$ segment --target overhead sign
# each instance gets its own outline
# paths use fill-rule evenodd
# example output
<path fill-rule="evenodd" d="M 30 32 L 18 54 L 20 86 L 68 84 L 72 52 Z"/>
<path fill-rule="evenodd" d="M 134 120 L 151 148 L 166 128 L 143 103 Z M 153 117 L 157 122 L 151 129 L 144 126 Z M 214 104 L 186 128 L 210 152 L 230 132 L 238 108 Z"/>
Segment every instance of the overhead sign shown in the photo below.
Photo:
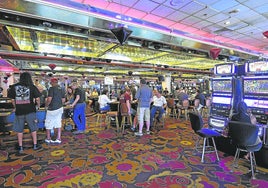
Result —
<path fill-rule="evenodd" d="M 113 85 L 114 84 L 113 79 L 114 78 L 110 76 L 106 76 L 104 79 L 104 84 L 107 85 Z"/>

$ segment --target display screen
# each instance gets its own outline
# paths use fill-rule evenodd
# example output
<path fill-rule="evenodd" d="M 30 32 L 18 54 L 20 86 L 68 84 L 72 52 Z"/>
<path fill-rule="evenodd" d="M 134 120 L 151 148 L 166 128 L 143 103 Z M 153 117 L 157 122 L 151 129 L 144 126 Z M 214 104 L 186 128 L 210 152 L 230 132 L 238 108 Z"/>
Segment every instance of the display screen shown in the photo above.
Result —
<path fill-rule="evenodd" d="M 244 94 L 255 94 L 268 95 L 268 77 L 254 77 L 246 78 L 245 76 L 243 84 L 244 90 Z"/>
<path fill-rule="evenodd" d="M 232 64 L 218 64 L 220 65 L 216 65 L 214 71 L 215 69 L 215 74 L 220 75 L 224 75 L 233 74 L 234 72 L 234 65 Z"/>
<path fill-rule="evenodd" d="M 213 92 L 227 92 L 231 93 L 232 91 L 232 81 L 231 79 L 229 80 L 212 80 L 212 88 Z"/>
<path fill-rule="evenodd" d="M 268 61 L 255 61 L 257 62 L 253 62 L 247 63 L 247 65 L 246 72 L 253 73 L 259 73 L 268 72 Z"/>
<path fill-rule="evenodd" d="M 212 103 L 225 104 L 230 105 L 231 103 L 231 98 L 229 97 L 225 97 L 213 96 L 212 99 Z"/>
<path fill-rule="evenodd" d="M 268 100 L 266 100 L 260 99 L 262 100 L 254 99 L 244 99 L 244 101 L 247 105 L 248 107 L 259 108 L 266 108 L 267 110 L 268 106 Z"/>

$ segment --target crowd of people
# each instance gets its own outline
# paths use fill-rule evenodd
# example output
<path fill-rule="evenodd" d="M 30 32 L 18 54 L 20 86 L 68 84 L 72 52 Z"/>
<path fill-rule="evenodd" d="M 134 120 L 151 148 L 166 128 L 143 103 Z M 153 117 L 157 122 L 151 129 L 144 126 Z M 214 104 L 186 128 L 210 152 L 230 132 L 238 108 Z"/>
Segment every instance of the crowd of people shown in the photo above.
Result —
<path fill-rule="evenodd" d="M 64 106 L 67 105 L 73 109 L 72 119 L 76 129 L 73 133 L 78 134 L 84 133 L 86 129 L 86 111 L 88 110 L 93 112 L 106 111 L 111 110 L 110 104 L 115 101 L 119 101 L 119 109 L 124 102 L 128 112 L 133 121 L 132 125 L 130 125 L 130 129 L 138 136 L 143 136 L 144 122 L 146 126 L 146 134 L 150 134 L 150 131 L 155 121 L 160 122 L 167 108 L 167 98 L 173 97 L 178 99 L 178 105 L 184 100 L 190 98 L 184 88 L 176 90 L 172 96 L 166 87 L 162 92 L 149 87 L 145 79 L 141 79 L 138 89 L 126 86 L 119 95 L 114 89 L 110 93 L 107 89 L 103 89 L 100 95 L 96 88 L 92 89 L 83 89 L 77 81 L 72 82 L 65 88 L 58 84 L 59 82 L 57 78 L 51 78 L 49 88 L 47 89 L 37 82 L 33 83 L 30 73 L 25 72 L 20 75 L 19 82 L 11 86 L 7 96 L 12 99 L 16 116 L 14 124 L 14 130 L 18 136 L 19 152 L 23 152 L 23 130 L 26 122 L 30 129 L 34 144 L 33 149 L 37 149 L 40 147 L 37 143 L 37 135 L 36 131 L 38 130 L 36 113 L 39 108 L 45 108 L 46 112 L 45 126 L 46 132 L 46 137 L 45 141 L 48 145 L 52 143 L 57 144 L 61 144 L 62 117 L 64 112 Z M 205 105 L 205 97 L 198 89 L 195 98 L 200 100 L 200 108 Z M 56 140 L 52 139 L 51 131 L 55 129 Z M 157 119 L 154 117 L 158 111 Z"/>

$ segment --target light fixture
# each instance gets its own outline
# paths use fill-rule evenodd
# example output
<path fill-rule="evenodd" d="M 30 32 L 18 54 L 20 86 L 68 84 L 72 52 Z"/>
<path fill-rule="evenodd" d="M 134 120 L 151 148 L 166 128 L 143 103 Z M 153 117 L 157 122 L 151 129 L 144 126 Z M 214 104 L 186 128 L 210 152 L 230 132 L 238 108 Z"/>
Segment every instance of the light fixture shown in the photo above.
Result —
<path fill-rule="evenodd" d="M 121 27 L 117 28 L 111 29 L 111 31 L 117 39 L 122 46 L 125 41 L 126 43 L 126 41 L 129 37 L 131 35 L 132 31 L 124 27 Z"/>
<path fill-rule="evenodd" d="M 266 32 L 263 32 L 263 34 L 267 39 L 268 37 L 268 31 L 264 31 Z"/>

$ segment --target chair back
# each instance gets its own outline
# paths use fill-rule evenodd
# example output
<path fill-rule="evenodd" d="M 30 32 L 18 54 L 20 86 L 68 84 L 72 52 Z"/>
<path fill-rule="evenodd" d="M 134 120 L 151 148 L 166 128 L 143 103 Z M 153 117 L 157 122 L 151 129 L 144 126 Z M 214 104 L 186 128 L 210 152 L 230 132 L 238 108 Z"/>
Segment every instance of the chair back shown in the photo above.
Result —
<path fill-rule="evenodd" d="M 230 121 L 228 124 L 229 129 L 228 134 L 228 136 L 230 136 L 234 145 L 241 146 L 251 146 L 257 143 L 255 142 L 257 141 L 259 128 L 253 124 L 235 121 Z"/>
<path fill-rule="evenodd" d="M 120 104 L 120 112 L 121 116 L 128 116 L 129 115 L 128 110 L 127 103 L 123 102 L 121 103 Z"/>
<path fill-rule="evenodd" d="M 203 121 L 203 120 L 200 114 L 192 112 L 187 113 L 189 114 L 190 122 L 191 126 L 194 131 L 195 132 L 196 132 L 202 129 L 204 124 Z"/>
<path fill-rule="evenodd" d="M 167 104 L 168 108 L 174 108 L 175 107 L 175 103 L 174 98 L 170 98 L 167 100 Z"/>

